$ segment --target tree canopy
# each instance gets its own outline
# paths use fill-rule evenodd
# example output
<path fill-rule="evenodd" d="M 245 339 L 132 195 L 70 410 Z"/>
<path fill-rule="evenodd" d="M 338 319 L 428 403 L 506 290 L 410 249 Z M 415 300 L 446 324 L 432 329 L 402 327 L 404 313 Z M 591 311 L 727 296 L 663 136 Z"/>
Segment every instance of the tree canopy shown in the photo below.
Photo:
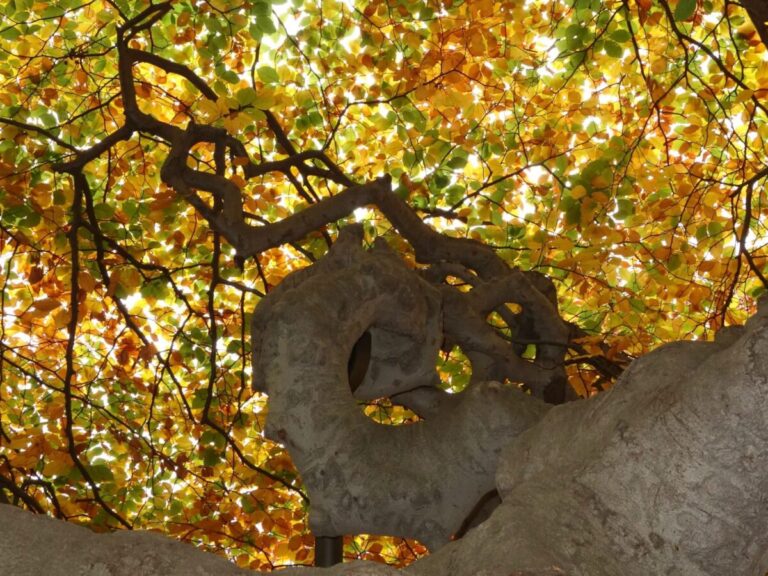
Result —
<path fill-rule="evenodd" d="M 343 224 L 363 223 L 367 241 L 382 237 L 416 267 L 413 249 L 399 232 L 411 222 L 401 208 L 408 204 L 425 224 L 446 235 L 479 240 L 512 266 L 543 273 L 555 281 L 561 315 L 580 331 L 565 361 L 572 388 L 583 397 L 609 387 L 627 361 L 669 340 L 711 338 L 720 327 L 743 323 L 768 285 L 765 215 L 768 135 L 768 34 L 760 7 L 726 0 L 431 0 L 271 2 L 267 0 L 7 0 L 0 28 L 0 499 L 95 526 L 159 529 L 227 555 L 240 565 L 263 569 L 312 561 L 306 495 L 285 451 L 262 436 L 267 397 L 251 391 L 248 322 L 258 300 L 289 274 L 324 256 Z M 414 541 L 360 537 L 348 539 L 347 554 L 404 565 L 426 551 Z M 468 375 L 462 356 L 448 352 L 438 368 L 447 386 L 461 387 Z M 397 204 L 381 198 L 373 184 L 391 177 Z"/>

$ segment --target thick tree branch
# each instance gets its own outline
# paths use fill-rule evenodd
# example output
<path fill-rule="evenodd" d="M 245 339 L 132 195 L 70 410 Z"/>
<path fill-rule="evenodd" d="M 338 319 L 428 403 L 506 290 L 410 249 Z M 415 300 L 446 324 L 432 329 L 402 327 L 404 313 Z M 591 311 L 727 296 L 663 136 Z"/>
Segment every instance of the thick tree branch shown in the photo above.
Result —
<path fill-rule="evenodd" d="M 118 142 L 130 139 L 134 131 L 132 127 L 128 125 L 124 125 L 112 133 L 107 136 L 92 147 L 85 150 L 76 150 L 75 158 L 69 161 L 55 165 L 54 169 L 59 172 L 74 173 L 80 170 L 91 161 L 95 159 L 108 150 Z"/>
<path fill-rule="evenodd" d="M 768 3 L 763 0 L 742 0 L 742 4 L 745 8 L 764 45 L 768 46 Z"/>
<path fill-rule="evenodd" d="M 1 123 L 16 127 L 23 130 L 35 132 L 40 134 L 51 140 L 61 146 L 69 150 L 76 151 L 77 149 L 69 143 L 63 140 L 48 130 L 38 126 L 22 122 L 8 118 L 0 117 L 0 123 Z"/>
<path fill-rule="evenodd" d="M 3 498 L 3 490 L 8 490 L 13 496 L 13 504 L 17 504 L 18 500 L 22 502 L 31 510 L 39 514 L 43 514 L 46 512 L 43 508 L 35 499 L 35 498 L 19 487 L 11 480 L 0 474 L 0 498 Z M 6 499 L 5 503 L 12 503 Z"/>
<path fill-rule="evenodd" d="M 125 55 L 133 62 L 142 62 L 150 64 L 162 69 L 166 72 L 175 74 L 181 76 L 187 80 L 207 98 L 214 101 L 218 99 L 214 91 L 210 88 L 206 82 L 186 66 L 166 59 L 158 55 L 141 50 L 129 48 L 125 48 Z"/>

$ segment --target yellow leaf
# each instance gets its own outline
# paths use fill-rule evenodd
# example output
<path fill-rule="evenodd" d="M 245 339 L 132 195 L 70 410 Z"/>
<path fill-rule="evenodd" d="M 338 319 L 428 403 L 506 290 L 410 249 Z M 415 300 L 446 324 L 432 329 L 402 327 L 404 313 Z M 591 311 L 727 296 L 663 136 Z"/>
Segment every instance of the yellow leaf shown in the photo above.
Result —
<path fill-rule="evenodd" d="M 420 47 L 423 40 L 421 36 L 415 32 L 411 31 L 407 31 L 404 37 L 405 44 L 415 50 L 416 50 Z"/>
<path fill-rule="evenodd" d="M 757 70 L 756 78 L 759 88 L 768 88 L 768 62 L 764 62 L 760 64 Z"/>
<path fill-rule="evenodd" d="M 583 197 L 587 194 L 586 188 L 584 186 L 580 185 L 575 185 L 571 191 L 571 196 L 575 199 L 579 199 Z"/>
<path fill-rule="evenodd" d="M 96 281 L 91 274 L 85 271 L 78 272 L 78 283 L 80 288 L 88 292 L 94 291 L 96 285 Z"/>
<path fill-rule="evenodd" d="M 258 93 L 252 104 L 252 106 L 260 110 L 266 110 L 274 108 L 278 101 L 277 97 L 274 90 L 263 88 Z"/>
<path fill-rule="evenodd" d="M 572 249 L 574 245 L 573 241 L 568 238 L 564 237 L 557 237 L 550 242 L 550 247 L 558 250 L 567 251 Z"/>
<path fill-rule="evenodd" d="M 203 99 L 198 103 L 196 107 L 198 111 L 201 115 L 205 121 L 209 122 L 214 120 L 218 118 L 220 114 L 220 111 L 216 103 L 211 101 L 207 99 Z"/>
<path fill-rule="evenodd" d="M 50 454 L 46 455 L 44 468 L 42 473 L 46 476 L 54 476 L 61 475 L 69 471 L 73 465 L 68 453 L 57 451 Z"/>

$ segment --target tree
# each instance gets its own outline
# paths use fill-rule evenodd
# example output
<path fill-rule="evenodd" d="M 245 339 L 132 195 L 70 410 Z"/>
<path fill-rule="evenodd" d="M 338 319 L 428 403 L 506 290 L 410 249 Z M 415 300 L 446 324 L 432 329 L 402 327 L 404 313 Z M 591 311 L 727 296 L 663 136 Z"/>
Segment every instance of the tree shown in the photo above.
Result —
<path fill-rule="evenodd" d="M 256 303 L 289 274 L 321 259 L 345 225 L 362 222 L 365 241 L 381 237 L 414 268 L 426 259 L 459 299 L 476 279 L 523 283 L 534 302 L 491 299 L 482 328 L 493 336 L 482 373 L 456 328 L 438 366 L 444 386 L 460 390 L 472 378 L 518 381 L 553 403 L 565 399 L 564 380 L 513 371 L 557 358 L 575 394 L 590 397 L 611 386 L 630 360 L 671 339 L 711 339 L 718 328 L 744 323 L 765 287 L 764 211 L 767 66 L 763 5 L 692 1 L 444 2 L 278 4 L 238 1 L 14 1 L 7 3 L 0 38 L 0 176 L 2 180 L 2 384 L 0 388 L 0 499 L 103 527 L 157 527 L 257 569 L 310 560 L 312 539 L 307 529 L 307 496 L 284 449 L 262 437 L 267 398 L 249 391 L 248 322 Z M 415 541 L 358 538 L 348 543 L 347 554 L 405 564 L 425 552 Z M 399 422 L 414 415 L 368 396 L 368 413 Z"/>

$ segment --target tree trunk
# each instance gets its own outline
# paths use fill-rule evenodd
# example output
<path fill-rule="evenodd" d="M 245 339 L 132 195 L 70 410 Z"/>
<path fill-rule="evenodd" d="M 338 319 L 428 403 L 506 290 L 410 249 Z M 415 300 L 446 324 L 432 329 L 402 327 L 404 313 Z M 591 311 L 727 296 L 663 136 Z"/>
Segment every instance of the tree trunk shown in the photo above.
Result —
<path fill-rule="evenodd" d="M 768 568 L 768 336 L 768 304 L 742 328 L 729 329 L 714 342 L 684 342 L 669 344 L 635 362 L 612 390 L 590 400 L 554 407 L 543 419 L 512 441 L 503 453 L 496 479 L 503 501 L 489 519 L 460 539 L 404 570 L 416 576 L 491 576 L 508 575 L 631 576 L 666 575 L 695 576 L 763 576 Z M 328 576 L 339 574 L 364 574 L 349 566 L 322 573 Z M 370 567 L 365 574 L 391 574 L 390 569 Z M 309 574 L 289 570 L 286 575 Z"/>
<path fill-rule="evenodd" d="M 450 395 L 435 389 L 432 376 L 445 318 L 461 306 L 426 282 L 386 250 L 362 251 L 358 233 L 344 234 L 327 258 L 267 297 L 255 316 L 254 375 L 271 397 L 267 434 L 287 446 L 311 497 L 310 524 L 317 536 L 363 533 L 416 537 L 436 552 L 407 570 L 417 575 L 567 574 L 576 576 L 725 575 L 763 576 L 768 565 L 768 425 L 768 311 L 765 306 L 746 326 L 726 329 L 715 342 L 680 342 L 667 345 L 633 363 L 613 389 L 592 399 L 551 407 L 513 387 L 496 382 L 473 382 L 465 393 Z M 426 421 L 399 427 L 376 425 L 363 415 L 346 381 L 350 354 L 365 331 L 373 331 L 371 358 L 389 358 L 389 367 L 369 365 L 377 394 L 404 394 L 431 391 Z M 475 503 L 495 485 L 503 502 L 488 519 L 461 539 L 438 551 L 460 527 Z M 471 344 L 478 317 L 466 312 L 464 326 Z M 476 287 L 469 294 L 488 290 Z"/>

